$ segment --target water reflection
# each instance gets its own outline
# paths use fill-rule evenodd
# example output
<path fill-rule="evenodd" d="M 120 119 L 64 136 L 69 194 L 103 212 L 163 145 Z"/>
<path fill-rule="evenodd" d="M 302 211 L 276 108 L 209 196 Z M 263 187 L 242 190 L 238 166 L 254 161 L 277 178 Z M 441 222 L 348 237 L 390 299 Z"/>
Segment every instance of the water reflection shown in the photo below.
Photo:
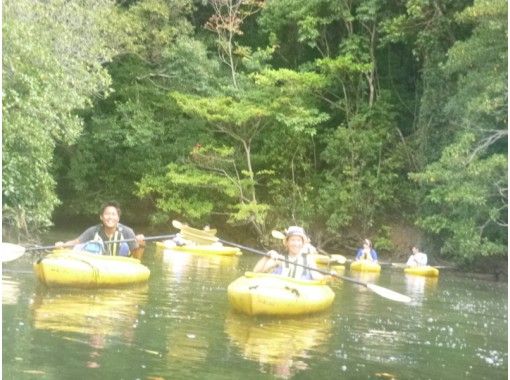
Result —
<path fill-rule="evenodd" d="M 32 303 L 32 316 L 35 329 L 40 329 L 64 332 L 70 332 L 88 335 L 99 333 L 103 335 L 126 335 L 125 327 L 129 326 L 129 331 L 136 322 L 138 315 L 147 300 L 147 285 L 138 288 L 116 289 L 105 289 L 87 293 L 83 293 L 83 291 L 69 290 L 51 291 L 47 289 L 40 288 L 36 293 Z"/>
<path fill-rule="evenodd" d="M 174 363 L 179 363 L 188 365 L 201 363 L 206 361 L 209 349 L 210 346 L 206 336 L 203 334 L 191 332 L 185 328 L 176 328 L 168 331 L 167 342 L 167 349 L 168 351 L 167 356 L 170 361 Z M 195 331 L 200 331 L 200 329 L 195 326 Z"/>
<path fill-rule="evenodd" d="M 143 308 L 147 301 L 147 295 L 148 287 L 144 286 L 132 288 L 98 290 L 85 293 L 81 290 L 54 290 L 38 287 L 31 305 L 32 320 L 34 329 L 54 331 L 71 334 L 62 336 L 63 339 L 80 343 L 87 345 L 91 348 L 88 360 L 86 364 L 87 368 L 96 368 L 100 367 L 99 360 L 102 352 L 113 337 L 120 339 L 124 344 L 129 345 L 133 343 L 139 314 L 143 312 Z"/>
<path fill-rule="evenodd" d="M 19 281 L 15 280 L 12 276 L 3 274 L 2 279 L 2 305 L 13 305 L 17 304 L 20 294 L 20 285 Z"/>
<path fill-rule="evenodd" d="M 376 283 L 380 276 L 380 272 L 376 272 L 356 271 L 350 270 L 350 277 L 354 278 L 357 280 L 369 283 Z"/>
<path fill-rule="evenodd" d="M 406 290 L 406 294 L 410 296 L 413 300 L 413 304 L 421 304 L 427 292 L 435 290 L 437 287 L 438 281 L 438 277 L 429 277 L 409 274 L 405 274 Z"/>
<path fill-rule="evenodd" d="M 167 329 L 165 337 L 168 361 L 178 366 L 191 369 L 207 361 L 215 347 L 210 342 L 210 331 L 217 315 L 223 315 L 222 308 L 228 307 L 228 301 L 226 295 L 226 287 L 236 273 L 239 260 L 238 256 L 217 255 L 194 253 L 165 249 L 156 251 L 155 257 L 162 270 L 160 279 L 164 285 L 158 287 L 158 296 L 161 300 L 166 299 L 164 305 L 158 309 L 158 313 L 168 318 L 168 324 L 176 323 L 180 327 Z"/>
<path fill-rule="evenodd" d="M 328 269 L 335 272 L 340 275 L 344 275 L 345 271 L 345 265 L 331 265 Z"/>
<path fill-rule="evenodd" d="M 312 355 L 316 355 L 327 352 L 325 346 L 332 334 L 332 323 L 329 315 L 284 319 L 253 318 L 231 312 L 227 316 L 225 322 L 225 331 L 229 338 L 230 342 L 239 348 L 244 358 L 258 362 L 260 366 L 260 372 L 269 373 L 279 378 L 289 378 L 298 372 L 308 369 L 307 359 Z"/>

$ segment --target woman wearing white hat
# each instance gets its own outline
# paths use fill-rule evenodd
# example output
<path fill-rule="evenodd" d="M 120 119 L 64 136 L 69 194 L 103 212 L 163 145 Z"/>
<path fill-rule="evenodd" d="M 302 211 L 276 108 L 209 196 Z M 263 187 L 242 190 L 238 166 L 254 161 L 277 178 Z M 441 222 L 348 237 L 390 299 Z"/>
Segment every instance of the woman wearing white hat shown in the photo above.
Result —
<path fill-rule="evenodd" d="M 308 255 L 302 253 L 303 247 L 309 241 L 303 228 L 296 226 L 291 226 L 286 231 L 284 244 L 288 252 L 284 257 L 274 250 L 269 251 L 266 256 L 258 261 L 253 270 L 255 272 L 260 272 L 278 274 L 290 277 L 302 279 L 318 279 L 323 277 L 321 274 L 308 268 L 315 268 L 315 261 L 307 257 Z"/>

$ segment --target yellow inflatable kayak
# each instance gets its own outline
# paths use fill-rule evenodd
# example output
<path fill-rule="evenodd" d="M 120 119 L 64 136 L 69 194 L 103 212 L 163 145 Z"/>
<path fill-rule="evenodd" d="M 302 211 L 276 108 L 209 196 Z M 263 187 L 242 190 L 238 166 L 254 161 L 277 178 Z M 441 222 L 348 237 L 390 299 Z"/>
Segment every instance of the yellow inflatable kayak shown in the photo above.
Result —
<path fill-rule="evenodd" d="M 76 252 L 69 250 L 59 250 L 40 259 L 34 263 L 34 271 L 40 282 L 50 287 L 63 287 L 94 288 L 118 286 L 133 284 L 147 281 L 151 272 L 146 266 L 142 265 L 138 259 L 116 256 L 107 256 L 99 255 L 83 252 Z"/>
<path fill-rule="evenodd" d="M 345 264 L 346 260 L 345 256 L 336 254 L 329 255 L 319 254 L 315 254 L 310 256 L 315 259 L 316 266 L 317 265 L 323 266 L 334 265 L 340 265 Z"/>
<path fill-rule="evenodd" d="M 351 263 L 350 265 L 350 269 L 354 271 L 369 272 L 380 272 L 381 270 L 381 265 L 376 262 L 374 262 L 366 260 L 359 260 L 361 261 L 356 261 Z"/>
<path fill-rule="evenodd" d="M 431 266 L 423 266 L 419 267 L 409 267 L 404 269 L 404 272 L 408 274 L 423 276 L 430 277 L 438 277 L 439 275 L 439 271 L 438 269 Z"/>
<path fill-rule="evenodd" d="M 230 304 L 237 311 L 250 315 L 296 315 L 313 313 L 322 311 L 330 307 L 335 297 L 334 293 L 325 281 L 312 281 L 295 279 L 278 275 L 263 273 L 246 272 L 244 276 L 237 279 L 229 285 L 227 291 Z"/>
<path fill-rule="evenodd" d="M 236 256 L 243 255 L 239 248 L 235 247 L 230 247 L 219 245 L 191 245 L 177 246 L 171 241 L 165 241 L 161 242 L 156 242 L 156 246 L 160 248 L 183 252 L 202 254 L 215 255 Z"/>

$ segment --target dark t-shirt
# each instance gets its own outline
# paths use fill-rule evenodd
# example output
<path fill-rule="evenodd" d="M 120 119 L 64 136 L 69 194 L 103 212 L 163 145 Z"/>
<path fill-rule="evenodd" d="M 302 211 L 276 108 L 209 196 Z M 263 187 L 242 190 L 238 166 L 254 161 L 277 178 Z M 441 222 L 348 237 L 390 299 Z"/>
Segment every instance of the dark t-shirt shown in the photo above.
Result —
<path fill-rule="evenodd" d="M 80 243 L 85 243 L 94 240 L 96 233 L 98 233 L 104 241 L 108 240 L 105 235 L 103 231 L 103 227 L 100 223 L 100 225 L 93 226 L 84 231 L 78 238 Z M 122 236 L 120 239 L 124 240 L 125 239 L 133 239 L 132 241 L 126 242 L 129 246 L 129 250 L 132 251 L 138 247 L 138 243 L 134 240 L 135 238 L 135 233 L 130 227 L 123 225 L 119 223 L 117 227 L 118 231 L 120 232 Z"/>

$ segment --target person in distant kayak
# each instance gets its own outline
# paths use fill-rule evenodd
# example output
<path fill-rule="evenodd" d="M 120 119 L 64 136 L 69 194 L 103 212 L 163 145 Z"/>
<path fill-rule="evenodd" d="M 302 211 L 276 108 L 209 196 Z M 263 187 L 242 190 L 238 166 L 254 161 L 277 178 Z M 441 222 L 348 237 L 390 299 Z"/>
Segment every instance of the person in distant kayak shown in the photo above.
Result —
<path fill-rule="evenodd" d="M 314 255 L 318 254 L 317 248 L 311 244 L 311 242 L 310 238 L 307 237 L 306 241 L 301 250 L 301 253 L 304 254 L 314 254 Z"/>
<path fill-rule="evenodd" d="M 132 256 L 137 250 L 145 245 L 143 234 L 135 235 L 134 231 L 129 227 L 119 223 L 121 212 L 119 204 L 113 200 L 102 205 L 100 211 L 100 216 L 101 224 L 93 226 L 84 231 L 78 238 L 65 242 L 58 242 L 54 245 L 58 247 L 65 246 L 75 246 L 75 249 L 104 255 L 117 256 Z M 131 240 L 124 242 L 112 242 L 120 240 Z"/>
<path fill-rule="evenodd" d="M 302 250 L 308 239 L 303 228 L 296 226 L 290 226 L 285 232 L 285 237 L 284 244 L 288 252 L 286 255 L 281 255 L 274 250 L 269 251 L 266 256 L 258 261 L 253 270 L 255 272 L 272 273 L 300 279 L 318 279 L 324 277 L 319 273 L 304 267 L 315 269 L 315 260 L 308 258 L 308 254 L 303 253 Z"/>
<path fill-rule="evenodd" d="M 426 254 L 422 252 L 415 246 L 413 246 L 412 249 L 412 254 L 409 258 L 406 264 L 407 266 L 412 267 L 417 267 L 426 266 L 427 264 L 428 258 Z"/>
<path fill-rule="evenodd" d="M 356 261 L 365 260 L 376 262 L 378 261 L 378 256 L 376 251 L 372 248 L 372 244 L 370 240 L 368 239 L 364 239 L 363 243 L 363 247 L 358 249 L 357 252 L 355 259 Z"/>

